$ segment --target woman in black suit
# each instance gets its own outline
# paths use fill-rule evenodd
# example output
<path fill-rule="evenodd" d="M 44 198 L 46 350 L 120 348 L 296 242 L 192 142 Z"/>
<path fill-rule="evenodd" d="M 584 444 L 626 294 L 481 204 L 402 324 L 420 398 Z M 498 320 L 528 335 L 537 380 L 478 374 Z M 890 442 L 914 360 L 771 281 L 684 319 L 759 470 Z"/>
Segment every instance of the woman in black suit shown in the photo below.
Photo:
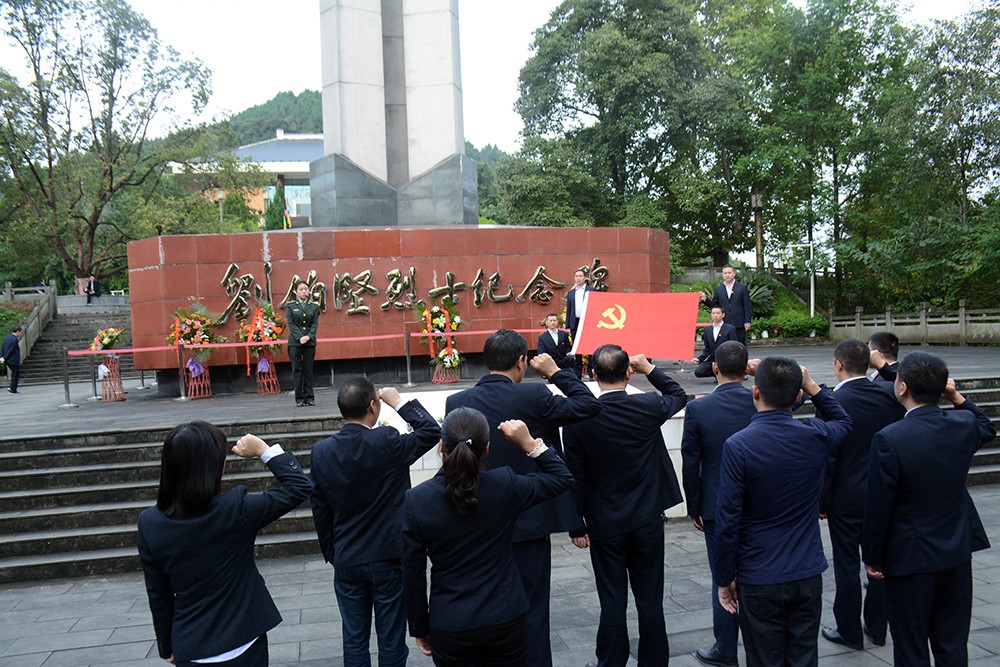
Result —
<path fill-rule="evenodd" d="M 138 550 L 144 574 L 160 657 L 175 665 L 197 667 L 196 660 L 213 659 L 213 667 L 255 667 L 268 665 L 266 633 L 282 619 L 269 594 L 254 562 L 254 541 L 259 530 L 301 504 L 310 495 L 311 483 L 292 454 L 249 434 L 238 439 L 231 452 L 243 458 L 261 458 L 278 480 L 280 487 L 251 495 L 243 484 L 222 493 L 221 480 L 228 448 L 224 434 L 212 424 L 196 421 L 176 426 L 164 441 L 157 505 L 142 512 L 138 524 Z"/>
<path fill-rule="evenodd" d="M 402 519 L 404 584 L 410 629 L 422 653 L 433 656 L 434 665 L 460 667 L 525 665 L 528 647 L 527 598 L 513 558 L 512 537 L 517 513 L 568 489 L 574 480 L 554 449 L 533 438 L 522 421 L 512 420 L 501 423 L 498 428 L 540 466 L 537 474 L 517 475 L 508 467 L 481 472 L 483 458 L 488 451 L 490 428 L 484 415 L 475 409 L 462 407 L 448 414 L 442 426 L 442 469 L 434 478 L 406 492 Z M 426 560 L 429 555 L 432 565 L 430 602 L 426 590 Z"/>
<path fill-rule="evenodd" d="M 316 350 L 316 338 L 320 309 L 318 305 L 309 302 L 310 288 L 305 281 L 300 280 L 295 283 L 294 290 L 296 299 L 286 305 L 286 315 L 289 333 L 288 350 L 294 378 L 296 407 L 315 406 L 315 399 L 313 383 L 313 369 Z"/>

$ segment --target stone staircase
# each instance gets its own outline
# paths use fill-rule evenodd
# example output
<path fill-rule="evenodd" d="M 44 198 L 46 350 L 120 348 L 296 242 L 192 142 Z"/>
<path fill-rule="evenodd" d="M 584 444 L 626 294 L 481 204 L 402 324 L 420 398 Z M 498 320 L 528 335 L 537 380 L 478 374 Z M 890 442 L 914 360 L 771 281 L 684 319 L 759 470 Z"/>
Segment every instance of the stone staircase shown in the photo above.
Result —
<path fill-rule="evenodd" d="M 64 379 L 64 366 L 63 349 L 76 350 L 88 348 L 98 330 L 110 327 L 131 329 L 131 322 L 128 312 L 108 313 L 57 314 L 47 327 L 22 364 L 21 385 L 32 385 L 62 383 Z M 90 357 L 71 357 L 69 361 L 69 378 L 71 382 L 91 380 L 91 370 Z M 133 368 L 132 355 L 126 354 L 119 357 L 122 377 L 139 377 L 139 372 Z M 131 337 L 126 333 L 126 339 L 119 347 L 126 347 L 131 344 Z M 95 363 L 100 363 L 100 357 L 94 357 Z"/>
<path fill-rule="evenodd" d="M 0 440 L 0 583 L 138 570 L 135 524 L 140 511 L 154 504 L 158 485 L 160 449 L 169 429 L 141 429 L 90 434 Z M 221 427 L 230 438 L 253 431 L 295 453 L 302 466 L 308 470 L 312 445 L 342 426 L 341 418 L 319 417 L 312 419 L 259 420 Z M 256 548 L 259 557 L 278 557 L 306 554 L 321 558 L 307 502 L 260 533 Z M 240 483 L 257 492 L 274 484 L 272 476 L 260 462 L 229 458 L 223 481 L 224 489 Z M 960 390 L 981 406 L 1000 430 L 1000 376 L 959 381 Z M 1000 439 L 981 449 L 974 459 L 968 481 L 969 485 L 1000 483 Z M 799 413 L 805 415 L 812 409 L 808 402 Z"/>
<path fill-rule="evenodd" d="M 0 583 L 133 571 L 139 567 L 136 551 L 136 523 L 139 512 L 156 503 L 161 447 L 169 428 L 71 436 L 22 439 L 0 442 Z M 341 426 L 339 417 L 302 420 L 248 422 L 220 427 L 230 438 L 253 431 L 293 452 L 305 469 L 309 469 L 311 446 Z M 308 502 L 266 528 L 256 540 L 258 557 L 277 557 L 312 553 L 321 558 Z M 224 489 L 243 483 L 252 491 L 260 491 L 274 484 L 272 474 L 258 461 L 228 457 L 223 483 Z"/>

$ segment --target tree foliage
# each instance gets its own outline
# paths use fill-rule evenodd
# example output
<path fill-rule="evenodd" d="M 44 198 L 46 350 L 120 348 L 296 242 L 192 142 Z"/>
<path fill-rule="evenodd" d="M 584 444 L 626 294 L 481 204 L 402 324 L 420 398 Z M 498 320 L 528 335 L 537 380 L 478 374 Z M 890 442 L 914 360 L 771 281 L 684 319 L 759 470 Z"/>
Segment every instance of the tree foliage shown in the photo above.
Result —
<path fill-rule="evenodd" d="M 120 0 L 9 0 L 2 11 L 6 37 L 20 49 L 22 73 L 0 68 L 0 102 L 3 163 L 13 180 L 4 193 L 12 198 L 4 207 L 4 233 L 11 238 L 26 239 L 50 249 L 77 279 L 93 274 L 105 278 L 126 266 L 125 244 L 134 234 L 113 211 L 116 199 L 133 189 L 143 189 L 164 176 L 169 162 L 186 156 L 186 131 L 179 131 L 169 141 L 151 142 L 152 124 L 162 116 L 175 118 L 181 105 L 197 111 L 208 101 L 208 72 L 199 62 L 186 60 L 160 42 L 152 25 Z"/>
<path fill-rule="evenodd" d="M 275 97 L 261 105 L 254 106 L 233 115 L 229 122 L 237 142 L 233 147 L 262 141 L 273 138 L 277 129 L 292 133 L 319 134 L 323 132 L 321 95 L 318 91 L 307 90 L 297 95 L 289 91 L 278 93 Z"/>

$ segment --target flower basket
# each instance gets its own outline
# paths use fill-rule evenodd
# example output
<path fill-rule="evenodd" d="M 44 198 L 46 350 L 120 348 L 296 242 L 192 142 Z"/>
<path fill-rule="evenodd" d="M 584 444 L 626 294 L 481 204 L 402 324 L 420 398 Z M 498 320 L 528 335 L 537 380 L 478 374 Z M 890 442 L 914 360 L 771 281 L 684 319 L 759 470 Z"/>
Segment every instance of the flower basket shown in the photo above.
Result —
<path fill-rule="evenodd" d="M 228 339 L 214 333 L 216 318 L 208 313 L 201 304 L 195 304 L 188 308 L 181 308 L 174 312 L 172 326 L 166 338 L 171 345 L 203 345 L 224 342 Z M 212 395 L 210 375 L 207 363 L 212 348 L 195 348 L 190 351 L 190 356 L 185 364 L 184 379 L 188 399 L 208 398 Z"/>
<path fill-rule="evenodd" d="M 282 340 L 287 330 L 287 323 L 284 317 L 274 311 L 270 304 L 257 305 L 251 318 L 241 320 L 238 332 L 238 339 L 242 342 L 276 342 Z M 247 375 L 251 375 L 251 357 L 258 359 L 255 369 L 258 394 L 278 394 L 281 390 L 274 367 L 273 354 L 281 351 L 282 345 L 247 346 Z"/>
<path fill-rule="evenodd" d="M 103 354 L 102 362 L 98 368 L 98 377 L 101 381 L 102 387 L 101 400 L 109 402 L 126 400 L 121 376 L 119 359 L 115 353 Z M 103 351 L 110 350 L 117 346 L 125 337 L 127 330 L 114 327 L 110 327 L 98 331 L 88 349 L 95 351 Z"/>
<path fill-rule="evenodd" d="M 451 297 L 445 296 L 440 303 L 428 307 L 422 300 L 413 305 L 418 321 L 423 324 L 422 333 L 428 336 L 421 341 L 428 343 L 430 355 L 430 365 L 434 367 L 432 384 L 445 384 L 457 382 L 460 378 L 459 368 L 464 359 L 453 342 L 452 333 L 458 331 L 464 324 Z"/>
<path fill-rule="evenodd" d="M 108 402 L 125 400 L 125 395 L 120 370 L 120 365 L 118 357 L 114 354 L 108 354 L 103 357 L 102 363 L 98 369 L 98 373 L 102 383 L 102 391 L 101 400 Z"/>

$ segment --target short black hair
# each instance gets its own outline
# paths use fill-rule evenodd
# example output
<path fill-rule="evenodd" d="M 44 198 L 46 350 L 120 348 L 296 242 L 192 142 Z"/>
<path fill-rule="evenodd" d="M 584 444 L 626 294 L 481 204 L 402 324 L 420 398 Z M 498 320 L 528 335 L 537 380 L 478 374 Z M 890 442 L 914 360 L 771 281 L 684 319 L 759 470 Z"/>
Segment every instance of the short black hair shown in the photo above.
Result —
<path fill-rule="evenodd" d="M 620 346 L 612 344 L 606 344 L 597 348 L 591 358 L 593 370 L 599 382 L 614 384 L 624 381 L 627 377 L 627 372 L 629 368 L 629 356 Z"/>
<path fill-rule="evenodd" d="M 894 361 L 898 358 L 899 348 L 899 340 L 897 336 L 889 332 L 876 332 L 870 336 L 869 343 L 886 358 Z"/>
<path fill-rule="evenodd" d="M 20 326 L 16 326 L 12 328 L 11 333 L 15 333 L 23 331 L 23 328 Z"/>
<path fill-rule="evenodd" d="M 221 492 L 221 480 L 228 448 L 226 438 L 218 427 L 203 421 L 191 421 L 177 426 L 167 435 L 162 450 L 160 477 L 156 507 L 167 516 L 197 516 L 208 512 L 212 499 Z"/>
<path fill-rule="evenodd" d="M 935 355 L 925 352 L 910 352 L 899 362 L 898 373 L 898 379 L 906 384 L 913 400 L 921 404 L 938 404 L 947 385 L 948 375 L 948 368 L 944 361 Z"/>
<path fill-rule="evenodd" d="M 552 312 L 548 313 L 547 313 L 545 317 L 546 319 L 549 317 L 557 317 L 558 319 L 558 315 L 556 313 Z"/>
<path fill-rule="evenodd" d="M 853 338 L 849 338 L 839 343 L 834 350 L 834 358 L 842 364 L 847 372 L 856 375 L 865 375 L 869 367 L 870 355 L 870 351 L 867 345 L 859 339 Z"/>
<path fill-rule="evenodd" d="M 737 341 L 726 341 L 717 348 L 714 356 L 714 360 L 718 368 L 720 375 L 728 379 L 742 379 L 746 372 L 748 361 L 748 352 L 746 347 L 741 343 Z"/>
<path fill-rule="evenodd" d="M 342 415 L 345 419 L 356 420 L 363 418 L 367 412 L 369 406 L 373 400 L 378 400 L 378 393 L 374 385 L 368 378 L 361 376 L 356 376 L 350 378 L 343 383 L 338 391 L 337 402 Z"/>
<path fill-rule="evenodd" d="M 507 329 L 499 329 L 488 337 L 484 345 L 484 361 L 489 371 L 508 371 L 515 367 L 520 358 L 527 355 L 527 341 L 520 333 Z"/>
<path fill-rule="evenodd" d="M 726 263 L 720 268 L 723 269 L 729 268 L 734 270 L 735 272 L 735 268 L 729 263 Z"/>
<path fill-rule="evenodd" d="M 789 409 L 796 401 L 802 382 L 802 374 L 800 366 L 795 360 L 787 357 L 776 356 L 765 358 L 758 366 L 755 373 L 755 383 L 768 407 L 783 410 Z"/>

